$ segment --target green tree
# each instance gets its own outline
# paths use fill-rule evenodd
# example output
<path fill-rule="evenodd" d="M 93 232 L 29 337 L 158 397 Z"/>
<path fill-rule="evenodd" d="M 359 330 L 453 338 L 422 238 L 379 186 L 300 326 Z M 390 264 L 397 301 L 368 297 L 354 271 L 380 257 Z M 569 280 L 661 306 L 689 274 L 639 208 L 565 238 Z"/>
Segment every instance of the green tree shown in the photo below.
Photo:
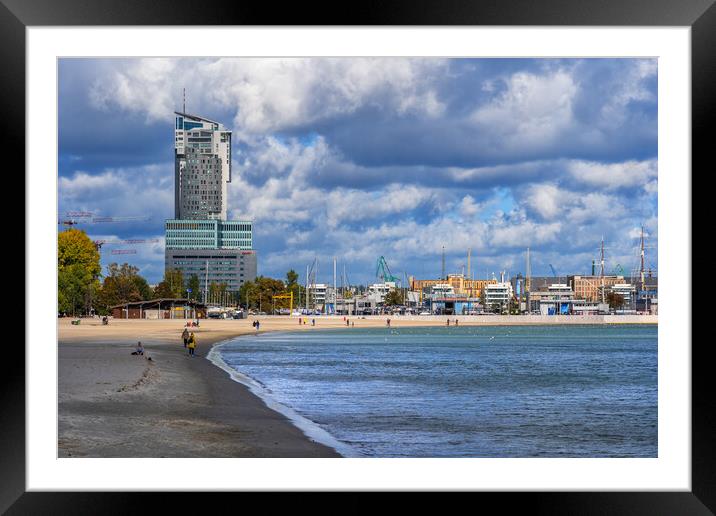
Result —
<path fill-rule="evenodd" d="M 200 290 L 201 288 L 199 279 L 196 274 L 192 274 L 188 282 L 187 286 L 187 290 L 192 290 L 188 294 L 189 299 L 198 300 L 200 295 Z"/>
<path fill-rule="evenodd" d="M 74 315 L 79 312 L 89 312 L 93 307 L 98 287 L 98 280 L 101 272 L 100 257 L 97 248 L 84 231 L 71 228 L 58 234 L 58 311 Z"/>
<path fill-rule="evenodd" d="M 240 288 L 239 293 L 240 303 L 248 308 L 259 308 L 263 310 L 272 306 L 272 299 L 274 295 L 287 293 L 286 286 L 283 281 L 267 277 L 259 276 L 252 282 L 247 282 Z M 279 300 L 277 300 L 277 309 L 278 305 Z M 288 306 L 287 301 L 284 305 Z"/>
<path fill-rule="evenodd" d="M 286 273 L 286 293 L 293 293 L 293 298 L 294 306 L 298 305 L 299 300 L 305 300 L 305 287 L 300 285 L 298 282 L 299 275 L 292 269 Z M 277 304 L 276 308 L 289 308 L 289 301 L 277 300 Z"/>
<path fill-rule="evenodd" d="M 154 297 L 161 298 L 185 298 L 186 290 L 184 286 L 184 280 L 182 271 L 178 269 L 174 269 L 170 268 L 165 270 L 163 280 L 154 288 Z"/>
<path fill-rule="evenodd" d="M 403 304 L 403 293 L 398 289 L 392 289 L 386 294 L 384 302 L 384 306 L 394 306 Z"/>
<path fill-rule="evenodd" d="M 113 263 L 107 266 L 107 276 L 105 276 L 102 286 L 98 296 L 98 302 L 100 313 L 107 313 L 110 307 L 119 304 L 150 299 L 152 296 L 152 291 L 145 279 L 139 275 L 139 269 L 127 263 L 120 265 Z"/>

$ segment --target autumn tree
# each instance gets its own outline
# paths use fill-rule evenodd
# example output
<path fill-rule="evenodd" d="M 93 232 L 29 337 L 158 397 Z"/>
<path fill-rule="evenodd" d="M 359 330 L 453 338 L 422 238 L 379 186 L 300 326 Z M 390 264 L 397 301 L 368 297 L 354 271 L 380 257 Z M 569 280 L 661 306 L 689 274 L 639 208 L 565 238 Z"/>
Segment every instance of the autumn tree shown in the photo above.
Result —
<path fill-rule="evenodd" d="M 154 288 L 154 297 L 159 298 L 184 298 L 186 292 L 182 270 L 169 268 L 165 270 L 163 280 Z"/>
<path fill-rule="evenodd" d="M 58 311 L 63 313 L 74 314 L 78 312 L 89 312 L 93 307 L 99 284 L 98 280 L 101 272 L 100 257 L 97 248 L 84 231 L 71 228 L 58 234 Z"/>
<path fill-rule="evenodd" d="M 101 313 L 107 313 L 110 307 L 124 303 L 151 299 L 153 296 L 152 290 L 144 278 L 139 275 L 139 269 L 127 263 L 120 265 L 116 263 L 112 263 L 107 266 L 107 274 L 104 279 L 98 298 L 98 302 Z"/>

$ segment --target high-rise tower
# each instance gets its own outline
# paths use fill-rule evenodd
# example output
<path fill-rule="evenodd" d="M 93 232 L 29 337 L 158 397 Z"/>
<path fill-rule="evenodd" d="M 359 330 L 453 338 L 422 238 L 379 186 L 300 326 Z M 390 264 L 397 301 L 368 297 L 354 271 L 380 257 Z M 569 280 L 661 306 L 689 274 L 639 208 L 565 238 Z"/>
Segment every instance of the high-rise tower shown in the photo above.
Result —
<path fill-rule="evenodd" d="M 226 129 L 222 124 L 202 117 L 179 112 L 175 112 L 175 219 L 188 220 L 204 219 L 227 220 L 227 185 L 231 180 L 231 131 Z"/>
<path fill-rule="evenodd" d="M 202 117 L 175 111 L 174 149 L 175 159 L 175 209 L 174 218 L 165 221 L 166 240 L 165 253 L 165 269 L 182 270 L 185 282 L 195 275 L 200 279 L 201 291 L 200 299 L 210 303 L 226 301 L 222 299 L 213 299 L 211 294 L 211 283 L 235 293 L 245 282 L 255 280 L 257 273 L 257 257 L 253 245 L 253 224 L 251 220 L 227 221 L 227 186 L 231 179 L 231 132 L 220 123 Z"/>

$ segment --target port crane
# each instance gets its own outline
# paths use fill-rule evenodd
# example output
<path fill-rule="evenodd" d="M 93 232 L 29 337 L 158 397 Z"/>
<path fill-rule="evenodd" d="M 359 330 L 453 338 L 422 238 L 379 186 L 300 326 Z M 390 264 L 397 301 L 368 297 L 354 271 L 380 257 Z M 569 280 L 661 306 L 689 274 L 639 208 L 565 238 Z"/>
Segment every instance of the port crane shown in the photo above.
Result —
<path fill-rule="evenodd" d="M 376 278 L 380 280 L 384 283 L 387 282 L 392 282 L 397 283 L 401 280 L 392 274 L 384 257 L 380 256 L 377 263 Z"/>

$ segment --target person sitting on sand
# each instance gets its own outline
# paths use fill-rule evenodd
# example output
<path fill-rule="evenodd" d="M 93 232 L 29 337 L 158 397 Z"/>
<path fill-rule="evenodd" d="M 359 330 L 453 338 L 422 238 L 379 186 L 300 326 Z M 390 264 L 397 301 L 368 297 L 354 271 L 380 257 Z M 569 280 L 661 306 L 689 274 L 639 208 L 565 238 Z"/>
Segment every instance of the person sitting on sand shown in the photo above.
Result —
<path fill-rule="evenodd" d="M 144 355 L 144 350 L 143 346 L 141 342 L 138 342 L 137 345 L 136 349 L 133 353 L 132 351 L 132 355 Z"/>
<path fill-rule="evenodd" d="M 195 356 L 196 339 L 193 332 L 191 332 L 189 338 L 188 342 L 189 356 Z"/>
<path fill-rule="evenodd" d="M 182 333 L 183 345 L 184 343 L 184 348 L 187 348 L 187 346 L 189 338 L 189 333 L 187 329 L 185 327 L 184 330 Z"/>

